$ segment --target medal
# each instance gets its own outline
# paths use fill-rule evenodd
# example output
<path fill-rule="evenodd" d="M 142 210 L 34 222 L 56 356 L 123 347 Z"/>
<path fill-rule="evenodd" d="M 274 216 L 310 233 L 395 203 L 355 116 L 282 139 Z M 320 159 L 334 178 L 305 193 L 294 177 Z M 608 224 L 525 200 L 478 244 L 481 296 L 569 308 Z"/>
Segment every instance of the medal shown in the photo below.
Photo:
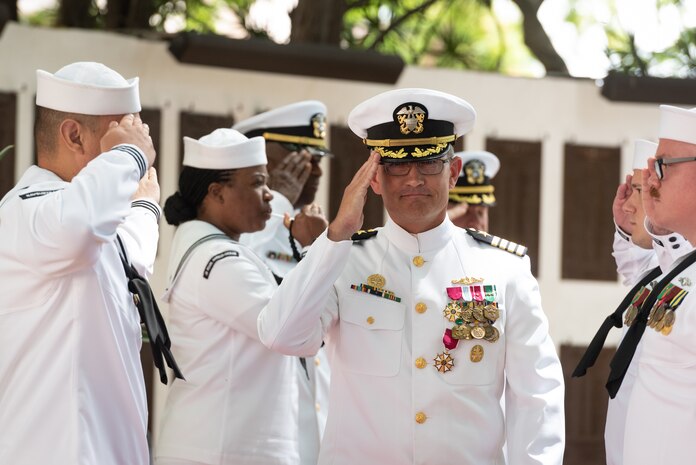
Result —
<path fill-rule="evenodd" d="M 458 319 L 462 317 L 462 309 L 463 305 L 459 302 L 449 302 L 443 311 L 443 316 L 451 322 L 455 322 Z"/>
<path fill-rule="evenodd" d="M 496 342 L 499 339 L 500 335 L 498 329 L 493 326 L 488 326 L 486 329 L 484 339 L 489 342 L 492 343 Z"/>
<path fill-rule="evenodd" d="M 367 284 L 373 287 L 380 289 L 384 288 L 386 281 L 384 277 L 382 275 L 378 274 L 373 274 L 367 277 Z"/>
<path fill-rule="evenodd" d="M 471 329 L 467 326 L 456 326 L 456 327 L 452 329 L 452 337 L 459 340 L 467 340 L 471 339 Z"/>
<path fill-rule="evenodd" d="M 471 336 L 475 339 L 482 339 L 485 335 L 486 332 L 484 328 L 480 326 L 477 326 L 471 329 Z"/>
<path fill-rule="evenodd" d="M 442 373 L 446 373 L 452 370 L 454 364 L 454 360 L 447 350 L 442 353 L 438 353 L 434 360 L 434 365 L 438 372 Z"/>
<path fill-rule="evenodd" d="M 483 357 L 484 353 L 484 349 L 481 345 L 477 344 L 477 345 L 473 346 L 470 352 L 470 359 L 473 363 L 477 363 L 481 361 Z"/>
<path fill-rule="evenodd" d="M 484 306 L 484 317 L 489 320 L 492 321 L 496 321 L 499 317 L 499 312 L 498 308 L 491 304 Z"/>

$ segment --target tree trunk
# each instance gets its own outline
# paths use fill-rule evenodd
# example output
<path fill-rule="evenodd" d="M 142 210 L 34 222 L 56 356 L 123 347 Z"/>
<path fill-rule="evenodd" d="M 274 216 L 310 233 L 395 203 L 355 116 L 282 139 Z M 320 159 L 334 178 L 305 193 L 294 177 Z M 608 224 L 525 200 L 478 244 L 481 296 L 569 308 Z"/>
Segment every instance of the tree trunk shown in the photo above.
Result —
<path fill-rule="evenodd" d="M 512 0 L 520 9 L 523 15 L 523 19 L 524 39 L 525 43 L 532 53 L 543 65 L 546 68 L 547 74 L 569 75 L 569 72 L 564 61 L 556 51 L 537 17 L 537 12 L 544 0 Z"/>
<path fill-rule="evenodd" d="M 105 25 L 106 29 L 115 30 L 124 29 L 147 30 L 151 29 L 149 22 L 150 18 L 156 11 L 156 6 L 153 0 L 107 0 L 106 24 Z"/>
<path fill-rule="evenodd" d="M 92 4 L 92 0 L 60 0 L 57 22 L 59 26 L 90 29 L 96 27 L 96 19 L 90 12 Z"/>
<path fill-rule="evenodd" d="M 290 14 L 292 27 L 290 41 L 294 43 L 306 42 L 313 43 L 323 43 L 339 45 L 343 28 L 343 17 L 348 8 L 346 0 L 299 0 L 297 6 Z"/>

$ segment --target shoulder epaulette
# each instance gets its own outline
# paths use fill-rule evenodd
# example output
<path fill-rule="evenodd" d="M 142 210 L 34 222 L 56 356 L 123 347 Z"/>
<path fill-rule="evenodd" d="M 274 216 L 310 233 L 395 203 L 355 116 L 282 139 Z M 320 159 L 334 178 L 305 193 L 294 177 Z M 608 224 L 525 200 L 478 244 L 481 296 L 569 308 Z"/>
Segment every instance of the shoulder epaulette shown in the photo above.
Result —
<path fill-rule="evenodd" d="M 378 231 L 379 230 L 373 229 L 370 229 L 366 230 L 360 230 L 355 233 L 351 236 L 351 240 L 355 242 L 356 241 L 360 241 L 368 239 L 373 237 L 377 235 Z"/>
<path fill-rule="evenodd" d="M 528 248 L 524 246 L 490 234 L 473 228 L 466 228 L 466 232 L 476 240 L 482 242 L 522 257 L 526 255 Z"/>

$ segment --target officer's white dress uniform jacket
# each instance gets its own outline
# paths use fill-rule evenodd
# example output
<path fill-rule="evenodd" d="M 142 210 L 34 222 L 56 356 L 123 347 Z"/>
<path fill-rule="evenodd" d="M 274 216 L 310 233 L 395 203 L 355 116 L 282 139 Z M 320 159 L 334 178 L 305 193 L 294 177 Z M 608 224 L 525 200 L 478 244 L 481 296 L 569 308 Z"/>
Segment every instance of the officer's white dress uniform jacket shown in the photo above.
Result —
<path fill-rule="evenodd" d="M 617 264 L 617 270 L 623 279 L 623 284 L 633 286 L 654 267 L 658 266 L 666 272 L 678 258 L 693 250 L 691 245 L 681 234 L 656 235 L 651 232 L 649 224 L 646 219 L 646 229 L 653 239 L 653 249 L 644 249 L 634 244 L 630 236 L 624 232 L 617 226 L 615 234 L 613 255 Z M 623 457 L 627 410 L 637 375 L 643 344 L 639 343 L 620 388 L 614 399 L 609 398 L 605 428 L 605 441 L 606 461 L 607 465 L 621 465 L 630 463 L 624 461 Z M 622 330 L 622 338 L 628 329 L 625 325 Z M 652 290 L 652 284 L 647 287 Z"/>
<path fill-rule="evenodd" d="M 331 242 L 325 233 L 314 242 L 305 258 L 287 278 L 259 317 L 259 332 L 264 343 L 275 350 L 294 355 L 312 354 L 326 338 L 332 363 L 331 408 L 320 455 L 319 464 L 504 464 L 502 448 L 506 440 L 510 464 L 561 465 L 564 440 L 563 379 L 560 364 L 548 332 L 547 320 L 541 308 L 537 284 L 529 270 L 529 260 L 478 243 L 447 219 L 435 229 L 416 235 L 409 234 L 390 219 L 375 237 L 353 245 L 351 241 Z M 433 366 L 432 358 L 443 351 L 443 331 L 453 325 L 442 316 L 451 280 L 465 277 L 483 277 L 485 284 L 496 284 L 501 315 L 495 324 L 501 335 L 497 343 L 461 340 L 451 354 L 456 358 L 452 372 L 441 374 Z M 387 280 L 384 287 L 402 299 L 400 303 L 350 289 L 352 284 L 365 283 L 368 276 L 377 272 Z M 482 344 L 486 353 L 478 364 L 468 360 L 474 344 Z M 501 411 L 500 398 L 505 386 L 507 413 Z M 413 362 L 422 356 L 429 364 L 420 370 Z M 420 255 L 426 262 L 419 268 L 412 259 Z"/>
<path fill-rule="evenodd" d="M 51 172 L 35 166 L 29 168 L 0 204 L 0 366 L 0 463 L 16 465 L 58 464 L 101 465 L 145 465 L 150 462 L 146 438 L 147 412 L 145 389 L 139 354 L 141 343 L 140 319 L 129 292 L 116 240 L 117 232 L 125 244 L 130 260 L 142 274 L 149 271 L 154 261 L 158 236 L 159 207 L 148 201 L 130 201 L 146 168 L 146 158 L 134 146 L 119 146 L 95 158 L 68 183 Z"/>
<path fill-rule="evenodd" d="M 328 403 L 330 368 L 324 349 L 320 349 L 314 357 L 306 359 L 306 370 L 301 367 L 298 371 L 300 455 L 302 465 L 316 465 L 320 442 L 325 428 L 328 411 Z M 282 278 L 286 276 L 297 264 L 289 243 L 289 230 L 284 226 L 282 216 L 286 213 L 292 217 L 298 213 L 288 199 L 279 192 L 273 191 L 273 198 L 271 205 L 273 213 L 279 215 L 271 217 L 262 231 L 249 234 L 243 234 L 240 238 L 240 243 L 249 246 L 266 264 L 274 274 Z M 296 243 L 299 251 L 300 244 Z"/>
<path fill-rule="evenodd" d="M 179 226 L 174 237 L 169 268 L 170 283 L 164 299 L 169 301 L 169 330 L 172 341 L 172 351 L 186 377 L 186 381 L 176 379 L 170 387 L 163 414 L 156 456 L 184 459 L 208 464 L 295 465 L 299 463 L 297 440 L 297 408 L 296 359 L 270 351 L 259 342 L 256 326 L 257 316 L 277 287 L 271 272 L 251 250 L 229 239 L 216 239 L 199 245 L 184 263 L 174 282 L 174 273 L 189 247 L 200 238 L 212 234 L 224 234 L 208 222 L 193 220 Z"/>

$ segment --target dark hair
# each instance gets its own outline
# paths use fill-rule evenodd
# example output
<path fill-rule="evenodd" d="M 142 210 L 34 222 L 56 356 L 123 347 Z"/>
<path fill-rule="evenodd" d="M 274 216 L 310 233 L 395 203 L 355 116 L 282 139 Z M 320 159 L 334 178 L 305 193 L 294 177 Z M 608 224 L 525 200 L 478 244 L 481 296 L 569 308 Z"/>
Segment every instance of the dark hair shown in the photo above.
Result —
<path fill-rule="evenodd" d="M 79 122 L 85 126 L 91 131 L 95 131 L 98 126 L 97 117 L 89 115 L 83 115 L 55 110 L 36 105 L 35 109 L 34 134 L 35 146 L 37 157 L 50 155 L 55 149 L 58 139 L 60 124 L 67 119 L 73 119 Z"/>
<path fill-rule="evenodd" d="M 196 218 L 200 206 L 208 192 L 208 188 L 211 183 L 224 183 L 230 181 L 235 170 L 222 170 L 204 169 L 184 166 L 179 177 L 179 190 L 167 199 L 164 206 L 164 212 L 167 222 L 172 225 L 177 226 L 185 222 Z"/>

